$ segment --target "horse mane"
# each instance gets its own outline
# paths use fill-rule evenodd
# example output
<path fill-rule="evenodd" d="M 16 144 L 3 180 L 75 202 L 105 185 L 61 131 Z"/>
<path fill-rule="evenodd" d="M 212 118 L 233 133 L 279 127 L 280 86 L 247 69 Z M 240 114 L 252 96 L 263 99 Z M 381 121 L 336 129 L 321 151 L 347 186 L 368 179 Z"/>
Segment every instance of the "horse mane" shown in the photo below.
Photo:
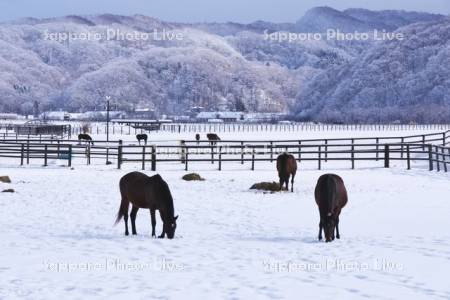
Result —
<path fill-rule="evenodd" d="M 170 217 L 174 217 L 174 209 L 173 198 L 172 196 L 168 185 L 159 174 L 153 176 L 154 180 L 160 183 L 161 190 L 163 198 L 163 202 L 166 207 L 165 207 L 167 212 Z"/>

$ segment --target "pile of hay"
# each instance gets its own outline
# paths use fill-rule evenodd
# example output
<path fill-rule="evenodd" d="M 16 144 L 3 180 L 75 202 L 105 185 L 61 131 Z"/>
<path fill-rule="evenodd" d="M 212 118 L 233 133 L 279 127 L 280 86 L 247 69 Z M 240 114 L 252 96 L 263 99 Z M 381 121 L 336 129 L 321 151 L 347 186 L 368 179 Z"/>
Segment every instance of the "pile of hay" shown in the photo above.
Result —
<path fill-rule="evenodd" d="M 9 176 L 0 176 L 0 182 L 7 183 L 11 183 L 11 180 Z"/>
<path fill-rule="evenodd" d="M 253 185 L 250 189 L 260 190 L 264 191 L 275 192 L 280 190 L 280 186 L 278 182 L 261 182 Z"/>
<path fill-rule="evenodd" d="M 200 174 L 194 173 L 189 173 L 191 174 L 187 174 L 182 177 L 183 180 L 188 181 L 202 181 L 206 180 L 199 175 Z"/>

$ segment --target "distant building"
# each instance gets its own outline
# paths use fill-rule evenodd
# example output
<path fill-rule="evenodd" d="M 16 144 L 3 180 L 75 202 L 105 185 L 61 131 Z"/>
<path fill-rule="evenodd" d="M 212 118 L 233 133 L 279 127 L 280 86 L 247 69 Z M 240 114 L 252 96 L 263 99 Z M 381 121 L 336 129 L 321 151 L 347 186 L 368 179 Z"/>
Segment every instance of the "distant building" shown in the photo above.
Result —
<path fill-rule="evenodd" d="M 19 115 L 18 114 L 10 113 L 0 113 L 0 119 L 3 120 L 15 120 L 19 119 Z"/>
<path fill-rule="evenodd" d="M 243 112 L 235 112 L 220 111 L 216 112 L 201 112 L 196 116 L 196 120 L 199 122 L 210 122 L 210 120 L 213 120 L 217 122 L 217 120 L 221 120 L 223 122 L 233 122 L 244 121 L 245 117 L 245 113 Z"/>
<path fill-rule="evenodd" d="M 62 111 L 47 111 L 49 112 L 44 112 L 39 115 L 39 118 L 45 120 L 69 120 L 70 118 L 70 116 L 68 112 Z"/>
<path fill-rule="evenodd" d="M 154 109 L 148 108 L 138 108 L 131 112 L 127 113 L 127 118 L 136 119 L 154 119 L 156 118 L 156 114 Z"/>
<path fill-rule="evenodd" d="M 260 123 L 274 123 L 284 119 L 288 116 L 283 113 L 254 113 L 234 112 L 218 111 L 216 112 L 200 112 L 195 118 L 197 122 L 206 122 L 213 123 L 224 122 L 237 122 Z"/>

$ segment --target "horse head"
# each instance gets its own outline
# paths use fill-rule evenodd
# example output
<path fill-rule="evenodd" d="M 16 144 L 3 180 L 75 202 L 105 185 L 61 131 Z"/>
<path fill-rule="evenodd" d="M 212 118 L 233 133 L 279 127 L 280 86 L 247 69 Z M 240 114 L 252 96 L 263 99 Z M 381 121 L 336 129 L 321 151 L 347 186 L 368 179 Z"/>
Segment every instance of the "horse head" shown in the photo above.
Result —
<path fill-rule="evenodd" d="M 165 222 L 164 223 L 164 231 L 169 239 L 173 239 L 174 235 L 175 235 L 175 231 L 177 226 L 176 221 L 178 218 L 178 216 L 176 216 L 172 218 L 172 220 Z"/>
<path fill-rule="evenodd" d="M 326 217 L 325 220 L 323 228 L 324 228 L 325 240 L 326 242 L 330 242 L 334 240 L 335 236 L 334 234 L 335 232 L 336 223 L 336 219 L 333 212 L 328 212 Z"/>

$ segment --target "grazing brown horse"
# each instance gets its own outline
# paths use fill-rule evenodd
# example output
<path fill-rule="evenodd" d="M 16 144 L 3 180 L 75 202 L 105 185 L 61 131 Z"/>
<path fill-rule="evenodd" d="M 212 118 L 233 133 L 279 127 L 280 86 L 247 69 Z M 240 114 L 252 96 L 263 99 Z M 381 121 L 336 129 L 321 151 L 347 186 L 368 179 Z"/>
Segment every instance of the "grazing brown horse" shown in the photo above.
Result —
<path fill-rule="evenodd" d="M 93 145 L 94 145 L 93 141 L 90 135 L 88 134 L 83 133 L 78 135 L 78 141 L 81 143 L 82 140 L 87 141 L 87 142 L 92 144 Z"/>
<path fill-rule="evenodd" d="M 197 145 L 199 145 L 200 138 L 200 134 L 197 133 L 195 136 L 196 142 L 197 140 Z"/>
<path fill-rule="evenodd" d="M 335 239 L 334 231 L 336 228 L 336 238 L 340 240 L 339 225 L 339 216 L 342 208 L 347 204 L 348 198 L 346 189 L 342 178 L 334 174 L 326 174 L 319 177 L 315 190 L 315 199 L 319 209 L 320 215 L 319 232 L 318 239 L 322 241 L 322 229 L 324 230 L 326 243 Z"/>
<path fill-rule="evenodd" d="M 137 134 L 136 137 L 139 143 L 139 145 L 141 144 L 141 140 L 143 140 L 145 142 L 145 146 L 147 144 L 148 136 L 147 134 Z"/>
<path fill-rule="evenodd" d="M 289 190 L 288 186 L 289 182 L 289 178 L 290 178 L 292 174 L 291 184 L 291 191 L 293 192 L 294 177 L 295 177 L 297 169 L 297 164 L 296 160 L 293 155 L 286 153 L 282 153 L 284 154 L 279 155 L 277 159 L 277 169 L 279 177 L 280 185 L 280 192 L 282 189 L 284 183 L 286 185 L 286 189 Z"/>
<path fill-rule="evenodd" d="M 160 216 L 163 222 L 163 230 L 159 238 L 164 238 L 166 233 L 169 239 L 173 239 L 176 228 L 176 221 L 179 216 L 174 216 L 174 212 L 173 199 L 171 193 L 167 184 L 159 174 L 151 177 L 139 172 L 131 172 L 122 177 L 119 184 L 122 198 L 120 207 L 115 224 L 117 224 L 123 217 L 125 224 L 125 235 L 129 235 L 128 228 L 128 216 L 129 202 L 132 206 L 130 215 L 133 235 L 137 235 L 135 221 L 139 208 L 149 209 L 151 215 L 152 233 L 152 237 L 156 237 L 155 230 L 156 223 L 155 216 L 155 211 L 159 210 Z"/>
<path fill-rule="evenodd" d="M 207 137 L 211 144 L 213 146 L 217 144 L 218 143 L 216 142 L 221 140 L 219 136 L 217 134 L 213 133 L 209 133 L 208 132 Z"/>

